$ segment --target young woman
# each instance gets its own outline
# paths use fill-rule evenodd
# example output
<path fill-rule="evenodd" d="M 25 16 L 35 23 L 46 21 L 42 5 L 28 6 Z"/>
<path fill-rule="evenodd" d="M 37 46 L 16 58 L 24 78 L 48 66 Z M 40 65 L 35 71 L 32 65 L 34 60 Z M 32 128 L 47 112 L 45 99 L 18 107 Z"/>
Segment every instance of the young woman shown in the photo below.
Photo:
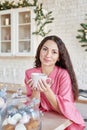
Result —
<path fill-rule="evenodd" d="M 84 122 L 80 114 L 76 108 L 74 103 L 78 97 L 78 87 L 75 75 L 71 61 L 67 50 L 63 42 L 59 37 L 55 36 L 46 36 L 41 42 L 37 49 L 37 50 L 35 58 L 35 67 L 30 69 L 26 70 L 25 75 L 25 81 L 27 92 L 27 96 L 30 96 L 31 98 L 35 97 L 40 99 L 40 101 L 39 108 L 45 111 L 55 111 L 69 119 L 73 122 L 66 130 L 84 130 L 85 127 Z M 52 81 L 51 83 L 47 83 L 47 82 L 43 80 L 39 80 L 37 89 L 35 86 L 31 78 L 31 74 L 34 72 L 39 73 L 43 73 L 47 75 Z"/>

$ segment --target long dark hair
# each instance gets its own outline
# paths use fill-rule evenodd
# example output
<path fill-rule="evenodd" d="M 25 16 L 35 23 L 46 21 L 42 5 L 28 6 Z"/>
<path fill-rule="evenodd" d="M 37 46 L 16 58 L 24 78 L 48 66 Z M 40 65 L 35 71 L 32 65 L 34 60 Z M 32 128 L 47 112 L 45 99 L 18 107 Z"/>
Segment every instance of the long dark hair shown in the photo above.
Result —
<path fill-rule="evenodd" d="M 51 40 L 55 42 L 56 43 L 59 50 L 59 61 L 57 61 L 55 65 L 57 66 L 61 66 L 59 67 L 63 68 L 67 70 L 69 74 L 71 79 L 72 87 L 74 94 L 74 99 L 76 100 L 78 97 L 78 86 L 74 70 L 72 64 L 69 54 L 65 46 L 65 45 L 62 40 L 58 37 L 53 35 L 54 36 L 48 36 L 43 39 L 39 45 L 37 49 L 36 55 L 35 58 L 35 67 L 41 67 L 41 64 L 39 56 L 40 58 L 40 51 L 42 47 L 47 40 Z"/>

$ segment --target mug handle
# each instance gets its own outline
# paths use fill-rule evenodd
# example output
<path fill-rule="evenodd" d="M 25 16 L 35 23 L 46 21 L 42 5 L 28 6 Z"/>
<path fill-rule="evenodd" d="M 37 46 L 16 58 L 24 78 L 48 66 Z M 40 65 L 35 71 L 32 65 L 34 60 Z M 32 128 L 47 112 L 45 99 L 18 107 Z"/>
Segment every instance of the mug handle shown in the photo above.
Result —
<path fill-rule="evenodd" d="M 52 83 L 53 83 L 51 78 L 47 77 L 46 81 L 48 85 L 49 84 L 52 85 Z"/>

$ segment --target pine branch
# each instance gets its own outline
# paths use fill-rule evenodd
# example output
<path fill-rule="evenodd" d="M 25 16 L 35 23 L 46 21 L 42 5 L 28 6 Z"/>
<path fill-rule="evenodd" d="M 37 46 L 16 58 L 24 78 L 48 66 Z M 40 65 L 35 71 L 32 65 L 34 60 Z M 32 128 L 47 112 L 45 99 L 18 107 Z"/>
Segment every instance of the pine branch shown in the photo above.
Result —
<path fill-rule="evenodd" d="M 80 24 L 86 31 L 87 27 L 87 24 L 82 23 Z"/>

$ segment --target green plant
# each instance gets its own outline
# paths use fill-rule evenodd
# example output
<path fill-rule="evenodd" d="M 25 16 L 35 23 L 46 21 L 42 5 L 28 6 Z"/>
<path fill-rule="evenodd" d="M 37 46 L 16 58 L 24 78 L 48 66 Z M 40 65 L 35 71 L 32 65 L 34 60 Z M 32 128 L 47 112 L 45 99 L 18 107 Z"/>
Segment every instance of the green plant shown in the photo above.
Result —
<path fill-rule="evenodd" d="M 85 51 L 87 51 L 87 23 L 81 23 L 80 25 L 82 28 L 78 30 L 78 32 L 82 33 L 75 37 L 78 39 L 81 39 L 78 41 L 82 43 L 82 45 L 81 46 L 86 48 Z"/>
<path fill-rule="evenodd" d="M 51 30 L 46 31 L 45 29 L 46 25 L 53 22 L 54 18 L 52 16 L 52 11 L 47 12 L 47 11 L 43 9 L 43 6 L 41 2 L 39 5 L 38 0 L 33 0 L 32 4 L 31 2 L 30 4 L 29 0 L 20 0 L 17 2 L 14 1 L 16 0 L 9 2 L 11 1 L 5 0 L 4 2 L 0 2 L 0 10 L 5 10 L 14 8 L 18 8 L 27 7 L 34 6 L 35 7 L 34 12 L 36 16 L 35 15 L 35 20 L 37 27 L 36 31 L 32 33 L 38 35 L 39 35 L 43 37 L 47 35 Z"/>
<path fill-rule="evenodd" d="M 38 34 L 42 36 L 44 36 L 50 32 L 52 30 L 48 30 L 46 33 L 45 28 L 45 26 L 50 23 L 53 23 L 51 22 L 55 19 L 52 17 L 51 18 L 52 11 L 48 12 L 42 8 L 42 4 L 39 5 L 39 7 L 38 5 L 34 11 L 36 14 L 35 20 L 37 25 L 37 31 L 32 34 Z"/>

